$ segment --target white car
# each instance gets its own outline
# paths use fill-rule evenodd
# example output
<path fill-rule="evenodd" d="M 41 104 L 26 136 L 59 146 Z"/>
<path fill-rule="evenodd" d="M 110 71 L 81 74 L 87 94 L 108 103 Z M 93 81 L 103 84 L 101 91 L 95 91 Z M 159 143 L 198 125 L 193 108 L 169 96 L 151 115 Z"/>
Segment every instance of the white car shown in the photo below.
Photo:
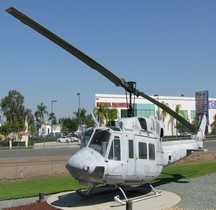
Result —
<path fill-rule="evenodd" d="M 73 133 L 71 133 L 66 136 L 69 137 L 71 140 L 71 142 L 78 142 L 80 140 L 79 136 Z"/>
<path fill-rule="evenodd" d="M 71 142 L 71 138 L 67 136 L 64 136 L 59 138 L 55 141 L 63 143 Z"/>

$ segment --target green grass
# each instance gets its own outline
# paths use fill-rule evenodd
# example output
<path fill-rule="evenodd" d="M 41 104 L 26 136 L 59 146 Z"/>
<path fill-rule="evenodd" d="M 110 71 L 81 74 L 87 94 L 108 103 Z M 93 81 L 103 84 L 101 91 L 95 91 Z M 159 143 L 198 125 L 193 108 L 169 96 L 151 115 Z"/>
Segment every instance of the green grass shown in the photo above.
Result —
<path fill-rule="evenodd" d="M 40 192 L 47 194 L 51 194 L 64 191 L 75 190 L 85 187 L 79 185 L 77 181 L 76 181 L 70 176 L 58 176 L 56 177 L 37 178 L 25 180 L 8 181 L 0 182 L 0 200 L 19 198 L 25 197 L 38 196 Z M 154 183 L 161 184 L 159 183 L 170 182 L 175 181 L 184 178 L 192 178 L 216 172 L 216 162 L 203 162 L 205 163 L 182 164 L 175 164 L 164 168 L 163 172 Z"/>
<path fill-rule="evenodd" d="M 188 179 L 202 176 L 207 174 L 214 173 L 216 172 L 216 162 L 203 162 L 199 163 L 181 164 L 175 164 L 164 168 L 162 173 L 161 174 L 153 183 L 159 183 L 176 181 L 184 178 Z"/>
<path fill-rule="evenodd" d="M 56 177 L 37 178 L 25 180 L 8 181 L 0 182 L 0 200 L 10 199 L 15 198 L 29 197 L 34 196 L 38 196 L 41 191 L 45 194 L 51 194 L 63 191 L 66 191 L 79 189 L 85 186 L 80 186 L 77 181 L 76 181 L 70 176 L 54 176 Z"/>

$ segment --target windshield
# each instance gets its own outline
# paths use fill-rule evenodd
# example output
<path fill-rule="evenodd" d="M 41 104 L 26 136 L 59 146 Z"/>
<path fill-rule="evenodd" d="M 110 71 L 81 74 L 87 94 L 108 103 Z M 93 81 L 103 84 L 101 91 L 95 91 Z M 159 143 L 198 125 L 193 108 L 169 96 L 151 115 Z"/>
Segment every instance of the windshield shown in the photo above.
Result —
<path fill-rule="evenodd" d="M 88 143 L 90 139 L 93 132 L 93 128 L 89 128 L 91 129 L 86 130 L 83 136 L 80 147 L 81 149 L 87 146 Z"/>
<path fill-rule="evenodd" d="M 94 134 L 90 143 L 89 146 L 90 147 L 97 151 L 103 156 L 105 157 L 106 152 L 110 137 L 111 134 L 110 134 L 109 130 L 103 130 L 97 129 Z"/>

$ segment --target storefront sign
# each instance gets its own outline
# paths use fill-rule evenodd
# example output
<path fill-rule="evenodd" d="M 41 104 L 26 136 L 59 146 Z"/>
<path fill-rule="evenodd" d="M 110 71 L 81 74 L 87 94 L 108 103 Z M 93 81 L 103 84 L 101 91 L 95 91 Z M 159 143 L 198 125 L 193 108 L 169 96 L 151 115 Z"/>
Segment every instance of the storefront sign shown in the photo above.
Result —
<path fill-rule="evenodd" d="M 109 102 L 97 102 L 96 106 L 97 104 L 97 107 L 101 106 L 99 105 L 102 104 L 108 107 L 117 108 L 128 108 L 129 104 L 130 103 L 120 102 L 111 102 L 113 103 Z"/>
<path fill-rule="evenodd" d="M 208 119 L 209 119 L 208 114 L 209 105 L 208 98 L 208 91 L 200 91 L 195 93 L 195 97 L 196 113 L 196 123 L 198 124 L 200 122 L 201 118 L 203 115 L 204 114 L 206 114 L 207 118 Z"/>

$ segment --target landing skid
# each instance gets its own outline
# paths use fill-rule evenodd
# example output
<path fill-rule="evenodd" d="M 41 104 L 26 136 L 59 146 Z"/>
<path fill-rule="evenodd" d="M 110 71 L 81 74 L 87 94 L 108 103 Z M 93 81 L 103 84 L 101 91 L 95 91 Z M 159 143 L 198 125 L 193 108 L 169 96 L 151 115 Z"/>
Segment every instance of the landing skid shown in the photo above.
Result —
<path fill-rule="evenodd" d="M 81 197 L 85 197 L 86 198 L 102 195 L 115 192 L 119 190 L 116 188 L 104 186 L 105 187 L 98 187 L 94 186 L 92 187 L 91 187 L 87 189 L 80 189 L 76 191 Z"/>
<path fill-rule="evenodd" d="M 143 195 L 131 198 L 130 201 L 133 202 L 137 202 L 139 201 L 148 199 L 156 197 L 161 195 L 161 192 L 157 192 L 152 185 L 149 185 L 151 189 L 151 192 L 145 195 Z M 122 193 L 124 197 L 124 200 L 121 200 L 119 195 L 115 196 L 114 199 L 116 201 L 123 205 L 127 205 L 126 204 L 129 200 L 126 195 L 122 188 L 120 187 L 118 187 L 119 189 Z"/>
<path fill-rule="evenodd" d="M 144 194 L 140 196 L 133 197 L 129 199 L 128 198 L 126 195 L 125 191 L 120 187 L 119 186 L 113 187 L 108 186 L 98 187 L 94 186 L 87 189 L 80 189 L 76 191 L 79 195 L 85 198 L 89 198 L 91 197 L 98 196 L 102 195 L 116 192 L 120 190 L 124 198 L 123 200 L 119 198 L 121 197 L 118 195 L 114 197 L 114 200 L 123 205 L 125 205 L 128 201 L 135 202 L 152 198 L 156 197 L 161 195 L 161 192 L 157 192 L 153 187 L 152 185 L 149 185 L 150 187 L 149 191 Z M 138 189 L 142 190 L 146 190 L 146 188 L 143 188 L 139 187 Z M 134 188 L 132 189 L 136 189 L 138 188 Z"/>

